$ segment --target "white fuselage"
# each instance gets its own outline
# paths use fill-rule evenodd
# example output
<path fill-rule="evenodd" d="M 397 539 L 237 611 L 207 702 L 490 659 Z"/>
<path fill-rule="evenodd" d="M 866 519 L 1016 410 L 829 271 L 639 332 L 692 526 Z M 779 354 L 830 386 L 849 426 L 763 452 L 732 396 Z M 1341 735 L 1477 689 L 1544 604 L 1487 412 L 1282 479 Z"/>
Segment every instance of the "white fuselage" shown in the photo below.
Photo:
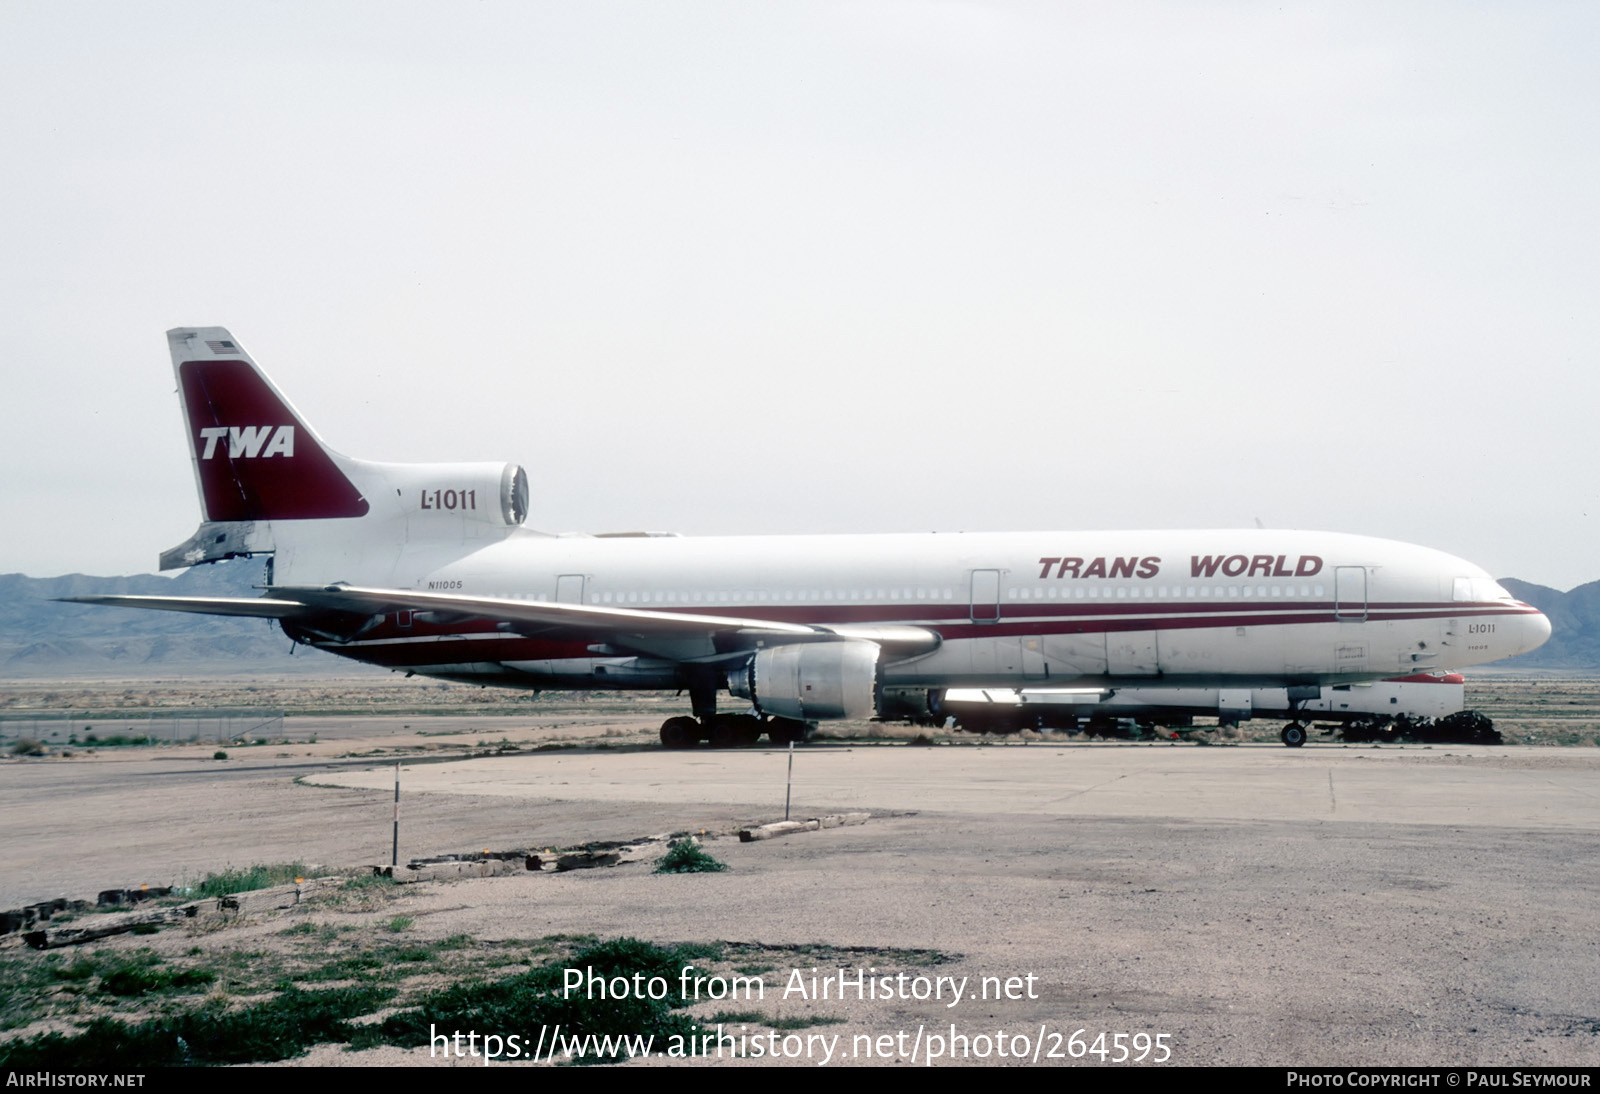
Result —
<path fill-rule="evenodd" d="M 1006 687 L 1120 683 L 1258 687 L 1352 683 L 1430 669 L 1458 669 L 1535 649 L 1549 634 L 1548 620 L 1498 587 L 1483 570 L 1449 554 L 1393 541 L 1321 532 L 1239 530 L 726 537 L 553 537 L 516 530 L 478 548 L 423 546 L 367 552 L 347 540 L 332 554 L 279 541 L 277 584 L 346 581 L 431 592 L 826 625 L 911 625 L 938 634 L 938 648 L 883 664 L 885 686 Z M 647 641 L 622 650 L 526 637 L 487 626 L 424 625 L 401 616 L 353 641 L 317 644 L 346 656 L 429 674 L 532 687 L 674 687 L 679 666 L 714 651 Z M 319 535 L 300 542 L 332 544 Z"/>

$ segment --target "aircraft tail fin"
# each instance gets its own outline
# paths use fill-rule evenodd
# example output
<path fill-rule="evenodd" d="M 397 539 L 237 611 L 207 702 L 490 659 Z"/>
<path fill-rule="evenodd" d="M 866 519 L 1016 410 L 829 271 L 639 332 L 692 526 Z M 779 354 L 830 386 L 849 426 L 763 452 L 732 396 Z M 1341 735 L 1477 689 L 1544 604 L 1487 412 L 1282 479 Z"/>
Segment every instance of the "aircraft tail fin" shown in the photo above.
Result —
<path fill-rule="evenodd" d="M 171 329 L 168 336 L 182 404 L 203 519 L 195 535 L 161 555 L 162 570 L 254 554 L 339 553 L 354 576 L 380 558 L 392 561 L 403 547 L 423 548 L 435 554 L 473 550 L 522 526 L 528 511 L 528 479 L 522 467 L 508 463 L 386 464 L 344 456 L 328 448 L 227 330 L 218 326 Z"/>
<path fill-rule="evenodd" d="M 171 329 L 168 337 L 187 427 L 203 517 L 208 522 L 239 522 L 363 517 L 369 510 L 368 502 L 346 472 L 349 462 L 327 448 L 225 328 L 209 327 Z"/>

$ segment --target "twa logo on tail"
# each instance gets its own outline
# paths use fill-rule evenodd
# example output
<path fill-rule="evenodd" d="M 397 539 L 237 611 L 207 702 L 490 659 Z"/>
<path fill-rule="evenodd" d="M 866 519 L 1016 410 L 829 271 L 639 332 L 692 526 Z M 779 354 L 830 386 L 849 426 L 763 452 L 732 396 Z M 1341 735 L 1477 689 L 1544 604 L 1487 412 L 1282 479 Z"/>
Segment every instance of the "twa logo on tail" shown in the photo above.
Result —
<path fill-rule="evenodd" d="M 168 333 L 192 451 L 204 520 L 211 522 L 274 521 L 364 517 L 370 505 L 350 477 L 360 464 L 331 452 L 222 328 L 180 328 Z M 209 354 L 229 352 L 228 359 L 214 359 Z"/>
<path fill-rule="evenodd" d="M 294 425 L 258 426 L 205 427 L 199 430 L 199 437 L 205 443 L 199 459 L 210 460 L 216 455 L 219 441 L 226 439 L 228 443 L 227 454 L 229 459 L 250 458 L 269 458 L 275 456 L 294 457 Z"/>

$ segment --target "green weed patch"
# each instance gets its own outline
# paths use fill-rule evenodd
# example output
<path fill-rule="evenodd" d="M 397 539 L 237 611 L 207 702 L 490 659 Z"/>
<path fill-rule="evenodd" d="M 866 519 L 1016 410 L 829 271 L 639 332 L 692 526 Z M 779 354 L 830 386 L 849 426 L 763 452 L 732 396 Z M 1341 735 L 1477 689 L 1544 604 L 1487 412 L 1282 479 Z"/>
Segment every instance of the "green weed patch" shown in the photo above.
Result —
<path fill-rule="evenodd" d="M 691 840 L 681 840 L 672 844 L 668 851 L 659 861 L 654 872 L 659 873 L 685 873 L 720 872 L 727 869 L 726 865 L 707 853 Z"/>
<path fill-rule="evenodd" d="M 192 889 L 191 897 L 202 899 L 218 897 L 292 883 L 306 874 L 305 863 L 297 862 L 287 864 L 257 865 L 242 869 L 229 869 L 219 873 L 209 873 Z"/>
<path fill-rule="evenodd" d="M 278 933 L 281 949 L 271 950 L 192 946 L 180 956 L 109 945 L 70 954 L 17 950 L 0 956 L 0 1030 L 14 1031 L 44 1020 L 73 1023 L 77 1029 L 0 1041 L 0 1070 L 123 1071 L 148 1067 L 218 1065 L 286 1060 L 316 1045 L 438 1047 L 438 1037 L 471 1030 L 531 1038 L 550 1032 L 546 1060 L 577 1064 L 611 1062 L 647 1038 L 659 1054 L 705 1030 L 686 1010 L 698 998 L 679 995 L 684 978 L 727 976 L 727 968 L 781 967 L 795 961 L 885 962 L 886 951 L 862 952 L 819 944 L 790 947 L 722 943 L 659 945 L 630 938 L 601 942 L 586 934 L 510 942 L 483 941 L 464 934 L 433 940 L 391 935 L 382 919 L 361 928 L 303 921 Z M 729 1007 L 716 1021 L 790 1031 L 841 1019 L 806 1016 L 777 1019 Z M 931 951 L 895 951 L 896 963 L 931 963 L 945 958 Z M 530 1039 L 520 1047 L 524 1057 L 535 1047 Z M 591 1038 L 619 1038 L 604 1046 Z M 550 1051 L 558 1027 L 562 1042 Z"/>
<path fill-rule="evenodd" d="M 110 1018 L 97 1019 L 78 1035 L 46 1034 L 23 1041 L 0 1044 L 0 1068 L 83 1072 L 278 1061 L 297 1056 L 315 1044 L 343 1042 L 353 1035 L 349 1022 L 380 1007 L 393 994 L 385 989 L 353 988 L 309 992 L 290 987 L 272 1000 L 232 1012 L 210 1005 L 130 1024 Z"/>

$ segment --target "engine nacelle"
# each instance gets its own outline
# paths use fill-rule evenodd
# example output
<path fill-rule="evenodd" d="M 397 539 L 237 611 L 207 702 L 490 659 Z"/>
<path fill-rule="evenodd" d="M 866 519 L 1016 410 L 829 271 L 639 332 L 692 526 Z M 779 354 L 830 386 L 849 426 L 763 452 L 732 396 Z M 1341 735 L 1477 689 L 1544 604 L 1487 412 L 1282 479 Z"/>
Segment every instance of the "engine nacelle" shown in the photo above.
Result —
<path fill-rule="evenodd" d="M 750 700 L 761 713 L 803 721 L 872 717 L 876 709 L 879 646 L 872 642 L 852 640 L 789 644 L 762 650 L 755 654 L 741 671 L 729 673 L 729 689 L 736 695 Z"/>
<path fill-rule="evenodd" d="M 355 473 L 372 472 L 373 482 L 360 482 L 364 495 L 386 505 L 392 499 L 413 534 L 459 534 L 464 527 L 510 528 L 520 526 L 527 517 L 529 505 L 528 476 L 523 468 L 513 463 L 450 463 L 446 464 L 355 464 Z"/>

